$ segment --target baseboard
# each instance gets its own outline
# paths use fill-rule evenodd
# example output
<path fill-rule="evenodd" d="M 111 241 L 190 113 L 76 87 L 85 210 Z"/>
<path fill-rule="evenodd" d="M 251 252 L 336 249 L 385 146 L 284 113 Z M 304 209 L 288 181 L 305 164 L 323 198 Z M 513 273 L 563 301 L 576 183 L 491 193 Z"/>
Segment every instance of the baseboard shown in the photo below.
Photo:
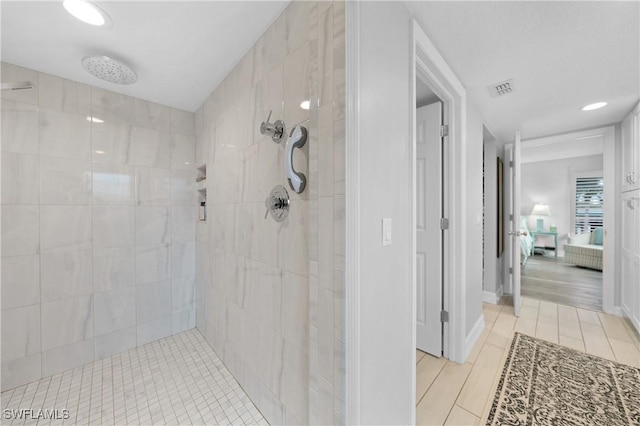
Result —
<path fill-rule="evenodd" d="M 498 302 L 502 294 L 502 290 L 501 288 L 499 289 L 500 295 L 496 293 L 487 291 L 483 291 L 483 302 L 493 304 L 498 304 Z"/>
<path fill-rule="evenodd" d="M 474 346 L 478 340 L 484 329 L 485 324 L 484 321 L 484 315 L 481 315 L 476 322 L 471 330 L 465 338 L 464 359 L 466 361 L 468 357 Z"/>

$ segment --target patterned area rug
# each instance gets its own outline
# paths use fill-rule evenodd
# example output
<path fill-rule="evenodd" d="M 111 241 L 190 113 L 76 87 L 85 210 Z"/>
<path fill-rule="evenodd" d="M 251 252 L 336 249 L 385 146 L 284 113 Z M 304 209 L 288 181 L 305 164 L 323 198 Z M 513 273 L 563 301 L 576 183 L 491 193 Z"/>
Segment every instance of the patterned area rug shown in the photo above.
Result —
<path fill-rule="evenodd" d="M 524 335 L 516 332 L 499 381 L 497 390 L 487 418 L 487 425 L 640 425 L 640 369 L 597 357 Z"/>

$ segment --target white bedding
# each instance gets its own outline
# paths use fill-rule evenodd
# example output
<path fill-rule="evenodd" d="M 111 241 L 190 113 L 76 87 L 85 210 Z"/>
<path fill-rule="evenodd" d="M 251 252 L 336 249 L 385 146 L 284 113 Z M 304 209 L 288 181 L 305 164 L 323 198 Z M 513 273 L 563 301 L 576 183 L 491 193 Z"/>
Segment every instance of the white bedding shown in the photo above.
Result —
<path fill-rule="evenodd" d="M 530 232 L 527 225 L 527 218 L 522 216 L 521 215 L 520 222 L 520 231 L 521 261 L 521 265 L 525 265 L 529 257 L 533 252 L 533 248 L 534 242 Z"/>

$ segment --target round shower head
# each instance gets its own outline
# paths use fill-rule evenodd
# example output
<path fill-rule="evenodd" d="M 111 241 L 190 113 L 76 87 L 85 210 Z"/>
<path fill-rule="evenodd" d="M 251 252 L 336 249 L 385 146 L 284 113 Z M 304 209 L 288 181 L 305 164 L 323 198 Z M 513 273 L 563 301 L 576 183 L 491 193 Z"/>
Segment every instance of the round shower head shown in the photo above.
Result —
<path fill-rule="evenodd" d="M 137 80 L 137 74 L 125 64 L 120 61 L 110 57 L 101 55 L 97 56 L 89 56 L 82 59 L 82 65 L 89 73 L 103 80 L 113 83 L 127 85 L 135 83 Z"/>

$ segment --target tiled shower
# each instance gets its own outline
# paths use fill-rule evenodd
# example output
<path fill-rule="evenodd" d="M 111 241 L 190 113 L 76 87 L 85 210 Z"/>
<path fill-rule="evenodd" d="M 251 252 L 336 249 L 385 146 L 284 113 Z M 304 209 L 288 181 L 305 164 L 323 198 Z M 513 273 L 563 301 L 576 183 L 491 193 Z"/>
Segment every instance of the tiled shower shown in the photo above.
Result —
<path fill-rule="evenodd" d="M 344 422 L 344 79 L 344 2 L 292 2 L 194 114 L 8 64 L 2 64 L 2 81 L 33 81 L 35 89 L 2 93 L 2 390 L 6 390 L 100 360 L 113 359 L 138 347 L 196 327 L 265 418 L 272 424 L 339 424 Z M 295 150 L 294 165 L 308 177 L 308 187 L 299 195 L 292 191 L 289 217 L 280 224 L 265 216 L 265 199 L 275 184 L 287 186 L 283 164 L 284 146 L 259 133 L 260 124 L 270 113 L 290 129 L 297 124 L 307 127 L 309 138 L 302 150 Z M 207 221 L 199 220 L 198 207 L 206 199 Z M 207 169 L 206 179 L 197 183 L 198 167 Z"/>

